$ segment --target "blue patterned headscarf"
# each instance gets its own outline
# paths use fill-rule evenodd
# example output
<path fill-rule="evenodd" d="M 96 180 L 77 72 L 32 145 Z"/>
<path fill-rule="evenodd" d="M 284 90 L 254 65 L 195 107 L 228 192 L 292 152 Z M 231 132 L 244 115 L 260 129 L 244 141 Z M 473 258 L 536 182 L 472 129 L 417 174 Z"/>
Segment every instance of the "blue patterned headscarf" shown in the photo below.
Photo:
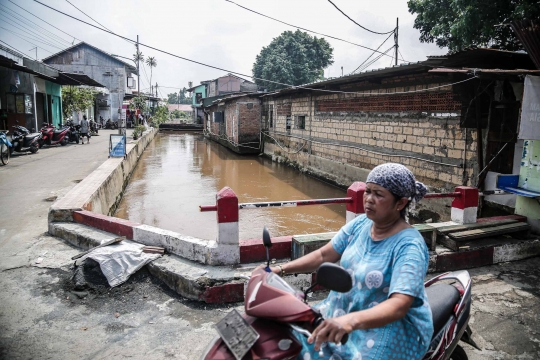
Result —
<path fill-rule="evenodd" d="M 395 163 L 387 163 L 375 167 L 369 174 L 366 181 L 368 183 L 373 183 L 383 187 L 398 197 L 404 197 L 410 200 L 410 204 L 414 207 L 414 204 L 422 199 L 427 192 L 427 188 L 423 183 L 416 181 L 412 172 L 403 165 Z"/>

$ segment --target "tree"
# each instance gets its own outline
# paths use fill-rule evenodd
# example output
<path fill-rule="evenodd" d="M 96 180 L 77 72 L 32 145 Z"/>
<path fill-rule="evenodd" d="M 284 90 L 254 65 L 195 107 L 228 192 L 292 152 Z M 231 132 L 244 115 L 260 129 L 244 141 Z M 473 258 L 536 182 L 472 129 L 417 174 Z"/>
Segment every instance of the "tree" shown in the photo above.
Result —
<path fill-rule="evenodd" d="M 178 104 L 178 93 L 171 93 L 167 94 L 167 103 L 170 104 Z"/>
<path fill-rule="evenodd" d="M 97 92 L 91 88 L 87 88 L 68 86 L 63 86 L 62 91 L 62 108 L 64 117 L 66 118 L 70 116 L 75 112 L 83 111 L 91 107 L 94 103 Z"/>
<path fill-rule="evenodd" d="M 323 38 L 313 37 L 306 33 L 299 30 L 294 31 L 285 31 L 278 37 L 273 39 L 271 43 L 266 47 L 264 47 L 256 58 L 252 71 L 254 77 L 265 79 L 287 84 L 298 85 L 310 83 L 322 78 L 324 69 L 333 63 L 333 49 L 327 41 Z M 285 87 L 277 84 L 261 80 L 255 80 L 256 84 L 269 90 L 273 90 Z"/>
<path fill-rule="evenodd" d="M 413 27 L 419 29 L 421 34 L 420 38 L 421 42 L 431 43 L 435 42 L 439 47 L 447 47 L 452 51 L 456 51 L 473 46 L 490 47 L 508 50 L 521 50 L 522 46 L 511 29 L 507 24 L 512 21 L 526 19 L 536 20 L 540 19 L 540 2 L 536 0 L 495 0 L 488 2 L 484 0 L 408 0 L 409 13 L 418 14 Z"/>
<path fill-rule="evenodd" d="M 146 63 L 150 68 L 151 75 L 150 78 L 150 84 L 152 87 L 152 68 L 157 66 L 157 59 L 156 61 L 155 57 L 149 57 L 146 59 Z"/>

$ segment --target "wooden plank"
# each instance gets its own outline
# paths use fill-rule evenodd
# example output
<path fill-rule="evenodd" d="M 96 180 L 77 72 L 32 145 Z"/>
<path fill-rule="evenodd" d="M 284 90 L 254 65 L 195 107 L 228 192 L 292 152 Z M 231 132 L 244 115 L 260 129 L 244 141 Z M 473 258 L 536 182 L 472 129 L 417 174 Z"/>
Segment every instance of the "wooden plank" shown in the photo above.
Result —
<path fill-rule="evenodd" d="M 503 220 L 488 222 L 477 223 L 458 225 L 443 227 L 437 229 L 438 233 L 447 234 L 454 232 L 466 231 L 470 230 L 486 228 L 494 227 L 509 224 L 518 223 L 518 220 L 510 219 Z"/>
<path fill-rule="evenodd" d="M 523 223 L 514 223 L 500 226 L 492 227 L 481 229 L 477 229 L 455 233 L 449 233 L 448 236 L 455 240 L 469 240 L 492 236 L 501 235 L 518 232 L 528 232 L 530 229 L 530 225 Z"/>
<path fill-rule="evenodd" d="M 434 251 L 436 250 L 437 233 L 435 227 L 431 226 L 431 224 L 416 224 L 412 226 L 420 232 L 420 233 L 424 239 L 427 245 L 429 245 L 430 249 Z"/>
<path fill-rule="evenodd" d="M 125 240 L 127 238 L 124 236 L 120 237 L 118 237 L 107 241 L 95 247 L 76 255 L 71 258 L 73 260 L 74 260 L 78 259 L 87 254 L 95 250 L 95 249 L 111 245 L 123 241 L 121 240 Z"/>

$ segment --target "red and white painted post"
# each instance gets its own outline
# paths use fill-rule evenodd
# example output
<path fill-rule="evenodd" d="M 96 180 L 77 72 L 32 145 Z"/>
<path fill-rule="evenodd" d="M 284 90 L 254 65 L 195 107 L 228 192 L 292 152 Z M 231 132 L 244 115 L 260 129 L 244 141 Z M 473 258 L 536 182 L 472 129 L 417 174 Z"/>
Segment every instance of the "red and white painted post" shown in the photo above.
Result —
<path fill-rule="evenodd" d="M 362 182 L 354 182 L 347 190 L 347 197 L 351 197 L 354 201 L 351 203 L 346 203 L 346 224 L 352 220 L 358 216 L 364 213 L 363 196 L 366 188 L 366 184 Z"/>
<path fill-rule="evenodd" d="M 461 224 L 476 223 L 477 217 L 479 194 L 478 188 L 462 186 L 458 186 L 460 187 L 456 187 L 455 192 L 458 192 L 462 195 L 455 197 L 452 203 L 451 214 L 451 220 L 456 223 Z"/>
<path fill-rule="evenodd" d="M 217 193 L 216 198 L 217 214 L 218 230 L 217 245 L 218 257 L 221 258 L 228 263 L 239 263 L 239 213 L 238 198 L 232 189 L 228 187 L 225 187 Z"/>

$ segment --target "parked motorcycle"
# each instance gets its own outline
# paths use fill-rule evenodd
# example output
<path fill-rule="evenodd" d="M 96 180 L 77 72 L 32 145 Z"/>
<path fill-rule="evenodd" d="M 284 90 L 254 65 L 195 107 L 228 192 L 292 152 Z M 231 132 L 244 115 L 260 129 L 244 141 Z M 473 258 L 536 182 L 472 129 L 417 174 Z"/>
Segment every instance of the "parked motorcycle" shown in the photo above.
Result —
<path fill-rule="evenodd" d="M 118 129 L 118 123 L 110 120 L 109 118 L 105 124 L 105 129 Z"/>
<path fill-rule="evenodd" d="M 67 126 L 65 126 L 60 129 L 56 129 L 52 124 L 48 123 L 44 123 L 44 124 L 40 131 L 43 135 L 39 145 L 40 149 L 43 145 L 53 145 L 60 144 L 64 146 L 68 144 L 70 136 L 70 128 Z"/>
<path fill-rule="evenodd" d="M 271 360 L 296 358 L 301 351 L 302 345 L 293 334 L 292 329 L 307 337 L 311 336 L 311 332 L 324 320 L 318 310 L 307 305 L 307 295 L 317 285 L 339 292 L 348 292 L 352 287 L 352 279 L 346 270 L 334 264 L 324 262 L 317 271 L 316 283 L 304 291 L 295 288 L 269 269 L 270 258 L 268 249 L 272 246 L 269 232 L 265 228 L 263 232 L 263 242 L 267 250 L 267 267 L 253 272 L 247 286 L 245 298 L 245 315 L 240 315 L 235 309 L 226 315 L 216 326 L 219 336 L 210 343 L 201 359 L 267 359 Z M 428 300 L 432 310 L 434 326 L 434 333 L 428 352 L 423 359 L 438 360 L 467 360 L 467 355 L 458 344 L 460 339 L 476 347 L 470 336 L 471 331 L 468 325 L 471 305 L 471 280 L 468 271 L 457 271 L 440 275 L 425 283 Z M 347 335 L 342 338 L 342 345 L 349 339 Z M 447 284 L 447 280 L 454 283 Z"/>
<path fill-rule="evenodd" d="M 65 127 L 69 127 L 69 138 L 68 142 L 74 142 L 78 144 L 80 143 L 80 130 L 81 126 L 79 125 L 75 125 L 73 121 L 74 120 L 69 120 L 65 123 Z"/>
<path fill-rule="evenodd" d="M 12 145 L 7 137 L 7 133 L 10 131 L 8 130 L 4 131 L 0 131 L 0 161 L 3 165 L 7 165 L 9 163 L 10 155 L 10 149 Z"/>
<path fill-rule="evenodd" d="M 99 127 L 97 123 L 91 119 L 89 122 L 90 128 L 90 134 L 91 136 L 98 135 L 98 131 Z"/>
<path fill-rule="evenodd" d="M 38 152 L 39 148 L 39 143 L 42 138 L 42 133 L 30 133 L 30 131 L 24 127 L 19 125 L 13 126 L 14 130 L 11 136 L 11 141 L 12 147 L 10 147 L 10 153 L 17 152 L 21 153 L 30 151 L 33 154 Z"/>

